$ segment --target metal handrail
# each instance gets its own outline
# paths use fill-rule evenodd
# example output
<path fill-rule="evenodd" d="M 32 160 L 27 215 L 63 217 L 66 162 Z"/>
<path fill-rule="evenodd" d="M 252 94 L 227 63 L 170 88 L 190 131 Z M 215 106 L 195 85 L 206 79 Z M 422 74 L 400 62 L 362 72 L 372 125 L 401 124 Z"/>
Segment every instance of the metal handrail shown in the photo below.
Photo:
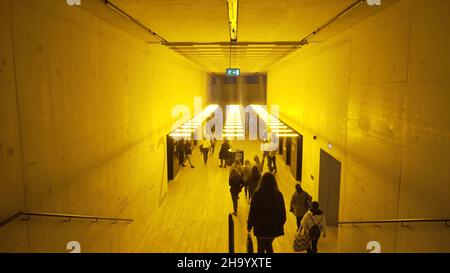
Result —
<path fill-rule="evenodd" d="M 27 217 L 21 220 L 31 220 L 31 216 L 45 217 L 62 218 L 66 218 L 65 222 L 69 222 L 73 219 L 84 219 L 95 220 L 92 222 L 107 221 L 112 221 L 114 225 L 119 222 L 126 222 L 130 224 L 134 221 L 133 219 L 117 218 L 110 217 L 94 216 L 83 215 L 65 214 L 50 213 L 32 212 L 23 212 L 21 211 L 10 217 L 0 222 L 0 228 L 8 224 L 16 219 L 23 216 Z"/>
<path fill-rule="evenodd" d="M 450 218 L 413 218 L 409 219 L 396 219 L 378 220 L 374 220 L 352 221 L 344 221 L 338 222 L 338 225 L 355 225 L 355 226 L 359 224 L 374 224 L 372 225 L 381 224 L 402 223 L 401 224 L 402 227 L 409 227 L 404 223 L 414 223 L 435 222 L 442 222 L 444 223 L 446 227 L 450 227 Z"/>

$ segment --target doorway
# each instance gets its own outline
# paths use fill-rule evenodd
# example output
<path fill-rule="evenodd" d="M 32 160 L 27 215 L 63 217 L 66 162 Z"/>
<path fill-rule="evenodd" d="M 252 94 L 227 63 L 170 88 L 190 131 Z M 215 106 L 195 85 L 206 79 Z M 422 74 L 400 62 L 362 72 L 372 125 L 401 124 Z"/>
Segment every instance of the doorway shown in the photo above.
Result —
<path fill-rule="evenodd" d="M 293 176 L 296 181 L 301 181 L 302 179 L 302 169 L 303 147 L 303 137 L 300 133 L 297 138 L 292 138 L 291 145 L 291 172 Z"/>
<path fill-rule="evenodd" d="M 319 183 L 319 200 L 320 206 L 326 218 L 328 224 L 333 225 L 337 225 L 339 218 L 340 190 L 341 163 L 325 151 L 321 149 L 320 160 Z"/>

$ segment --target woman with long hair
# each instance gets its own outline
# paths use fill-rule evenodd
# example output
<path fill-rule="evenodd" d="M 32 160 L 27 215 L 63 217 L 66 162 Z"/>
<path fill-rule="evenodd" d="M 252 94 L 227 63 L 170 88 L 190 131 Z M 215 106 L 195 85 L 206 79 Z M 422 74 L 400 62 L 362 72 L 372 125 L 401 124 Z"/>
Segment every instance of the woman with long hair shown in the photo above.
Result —
<path fill-rule="evenodd" d="M 284 235 L 284 225 L 286 221 L 286 212 L 284 200 L 281 192 L 279 191 L 276 180 L 274 175 L 270 173 L 265 173 L 262 177 L 258 187 L 252 198 L 248 220 L 248 232 L 251 232 L 252 228 L 254 234 L 257 238 L 258 250 L 259 253 L 273 253 L 273 249 L 272 244 L 275 238 Z"/>
<path fill-rule="evenodd" d="M 249 160 L 246 160 L 244 165 L 242 168 L 242 177 L 244 181 L 244 188 L 245 198 L 248 200 L 250 200 L 250 196 L 249 194 L 248 187 L 252 168 L 251 163 Z"/>
<path fill-rule="evenodd" d="M 318 242 L 321 236 L 326 238 L 327 234 L 327 229 L 325 216 L 324 216 L 322 211 L 319 208 L 319 203 L 315 201 L 311 203 L 311 207 L 307 213 L 304 216 L 301 222 L 301 230 L 298 232 L 301 232 L 303 236 L 307 235 L 310 240 L 310 245 L 307 250 L 308 253 L 317 253 Z"/>
<path fill-rule="evenodd" d="M 263 171 L 263 167 L 261 163 L 260 159 L 258 155 L 257 154 L 254 158 L 254 163 L 256 167 L 257 165 L 257 167 L 259 171 L 261 175 Z"/>
<path fill-rule="evenodd" d="M 229 182 L 231 197 L 232 199 L 234 212 L 233 213 L 236 217 L 237 215 L 238 205 L 239 193 L 241 192 L 243 185 L 244 187 L 244 182 L 241 175 L 240 174 L 236 169 L 231 169 L 229 178 Z"/>
<path fill-rule="evenodd" d="M 256 191 L 257 188 L 261 179 L 261 174 L 257 166 L 253 166 L 251 170 L 251 173 L 248 182 L 249 204 L 250 203 L 255 191 Z"/>

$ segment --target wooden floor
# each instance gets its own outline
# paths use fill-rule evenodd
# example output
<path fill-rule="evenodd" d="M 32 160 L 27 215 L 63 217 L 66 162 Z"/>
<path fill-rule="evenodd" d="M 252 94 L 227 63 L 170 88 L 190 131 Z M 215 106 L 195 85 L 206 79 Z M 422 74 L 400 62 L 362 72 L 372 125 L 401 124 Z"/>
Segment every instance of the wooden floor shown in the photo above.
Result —
<path fill-rule="evenodd" d="M 218 142 L 215 154 L 205 166 L 198 148 L 194 149 L 193 162 L 195 168 L 185 167 L 179 174 L 174 181 L 169 182 L 169 189 L 168 196 L 159 210 L 152 215 L 152 222 L 145 234 L 136 251 L 141 252 L 164 253 L 228 253 L 228 216 L 232 211 L 232 203 L 228 183 L 229 168 L 225 169 L 219 168 L 218 151 L 222 143 Z M 246 223 L 249 210 L 249 206 L 242 191 L 239 201 L 238 214 L 235 218 L 235 252 L 240 253 L 246 252 Z M 287 167 L 279 156 L 277 162 L 278 170 L 277 181 L 286 203 L 286 207 L 288 211 L 290 199 L 295 189 L 295 182 Z M 273 246 L 275 252 L 292 253 L 292 243 L 296 229 L 296 223 L 294 215 L 287 211 L 287 221 L 285 225 L 285 235 L 276 239 Z M 330 228 L 328 238 L 319 240 L 319 252 L 337 252 L 337 229 Z M 241 142 L 233 142 L 233 147 L 245 150 L 245 159 L 251 159 L 257 154 L 261 156 L 258 142 L 243 141 Z M 256 242 L 254 237 L 255 248 Z"/>

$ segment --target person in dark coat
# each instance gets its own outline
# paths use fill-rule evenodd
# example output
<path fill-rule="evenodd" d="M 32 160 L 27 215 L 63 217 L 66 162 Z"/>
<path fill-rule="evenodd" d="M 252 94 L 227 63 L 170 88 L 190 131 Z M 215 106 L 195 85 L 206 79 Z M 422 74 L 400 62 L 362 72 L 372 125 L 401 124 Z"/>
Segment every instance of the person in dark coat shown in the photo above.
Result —
<path fill-rule="evenodd" d="M 254 165 L 252 168 L 250 176 L 248 182 L 249 201 L 249 204 L 259 184 L 261 178 L 261 174 L 259 170 L 258 166 Z"/>
<path fill-rule="evenodd" d="M 232 169 L 230 173 L 229 180 L 230 191 L 232 199 L 234 211 L 233 215 L 234 213 L 235 217 L 237 215 L 238 205 L 239 194 L 244 186 L 244 182 L 241 175 L 240 175 L 236 169 Z"/>
<path fill-rule="evenodd" d="M 184 148 L 184 160 L 183 167 L 185 167 L 185 162 L 188 161 L 191 167 L 191 168 L 195 168 L 194 167 L 191 161 L 192 149 L 191 145 L 193 144 L 189 141 L 185 141 Z"/>
<path fill-rule="evenodd" d="M 220 163 L 221 161 L 220 167 L 226 168 L 227 162 L 229 155 L 230 145 L 228 140 L 226 139 L 225 139 L 221 146 L 220 153 L 219 151 L 219 155 Z M 224 165 L 223 163 L 224 160 Z"/>
<path fill-rule="evenodd" d="M 184 139 L 181 139 L 177 141 L 176 148 L 178 155 L 179 165 L 184 166 L 182 167 L 186 166 L 184 164 L 185 161 L 184 158 L 184 143 L 185 143 Z"/>
<path fill-rule="evenodd" d="M 302 189 L 301 184 L 296 184 L 295 188 L 296 190 L 293 195 L 291 199 L 290 206 L 290 211 L 296 216 L 297 220 L 297 230 L 300 228 L 302 219 L 307 212 L 310 207 L 310 205 L 312 201 L 312 196 Z"/>
<path fill-rule="evenodd" d="M 286 221 L 286 210 L 283 196 L 279 190 L 277 184 L 275 177 L 272 173 L 265 173 L 261 180 L 258 188 L 254 194 L 252 199 L 247 223 L 249 233 L 253 228 L 253 234 L 257 237 L 258 253 L 273 253 L 273 249 L 272 244 L 275 238 L 284 235 L 284 225 Z"/>
<path fill-rule="evenodd" d="M 211 145 L 211 156 L 214 155 L 216 143 L 217 141 L 214 135 L 212 134 L 210 139 Z"/>

